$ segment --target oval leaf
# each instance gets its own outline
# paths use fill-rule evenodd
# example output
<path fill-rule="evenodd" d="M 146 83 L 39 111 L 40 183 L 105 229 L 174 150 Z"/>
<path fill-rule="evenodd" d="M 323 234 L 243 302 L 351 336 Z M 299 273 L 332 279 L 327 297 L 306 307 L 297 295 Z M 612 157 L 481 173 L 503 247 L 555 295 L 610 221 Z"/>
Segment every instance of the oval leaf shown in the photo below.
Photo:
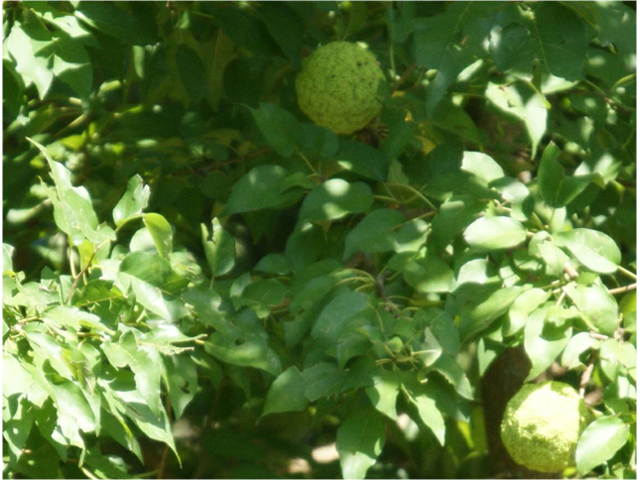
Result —
<path fill-rule="evenodd" d="M 582 475 L 586 474 L 595 467 L 612 458 L 618 450 L 624 446 L 627 440 L 629 432 L 629 427 L 625 422 L 618 417 L 601 417 L 589 425 L 582 434 L 579 440 L 576 453 L 577 468 Z"/>
<path fill-rule="evenodd" d="M 484 217 L 480 218 L 467 227 L 464 233 L 464 237 L 468 244 L 472 247 L 483 250 L 505 249 L 515 247 L 522 243 L 526 238 L 526 231 L 520 222 L 509 217 L 504 217 Z"/>
<path fill-rule="evenodd" d="M 312 190 L 303 202 L 300 213 L 299 221 L 308 221 L 310 222 L 328 220 L 336 220 L 352 213 L 361 213 L 367 211 L 373 202 L 373 196 L 369 186 L 360 182 L 350 183 L 341 179 L 333 179 L 323 183 Z"/>
<path fill-rule="evenodd" d="M 556 244 L 568 248 L 580 263 L 589 269 L 595 272 L 605 274 L 615 273 L 621 260 L 621 253 L 615 241 L 604 233 L 589 229 L 580 228 L 567 232 L 563 232 L 556 235 L 554 239 Z"/>

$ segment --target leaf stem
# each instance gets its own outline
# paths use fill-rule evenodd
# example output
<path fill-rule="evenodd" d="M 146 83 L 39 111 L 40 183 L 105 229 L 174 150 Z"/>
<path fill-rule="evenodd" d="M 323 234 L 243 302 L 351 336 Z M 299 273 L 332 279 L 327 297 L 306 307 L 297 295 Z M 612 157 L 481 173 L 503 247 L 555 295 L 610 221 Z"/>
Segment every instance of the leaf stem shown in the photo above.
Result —
<path fill-rule="evenodd" d="M 592 351 L 591 354 L 588 366 L 581 376 L 579 391 L 580 396 L 584 398 L 586 388 L 591 378 L 594 369 L 595 363 L 595 357 L 596 359 L 595 351 Z"/>
<path fill-rule="evenodd" d="M 399 188 L 403 188 L 413 193 L 417 197 L 421 199 L 425 204 L 435 211 L 437 211 L 437 207 L 421 193 L 413 187 L 400 183 L 393 182 L 389 182 L 385 184 L 387 185 Z"/>
<path fill-rule="evenodd" d="M 637 280 L 637 276 L 632 272 L 620 266 L 618 266 L 618 271 L 623 274 L 635 281 Z"/>
<path fill-rule="evenodd" d="M 401 202 L 399 202 L 395 199 L 387 196 L 379 195 L 374 195 L 374 198 L 377 200 L 383 201 L 383 202 L 399 204 Z"/>
<path fill-rule="evenodd" d="M 296 147 L 295 150 L 298 155 L 307 165 L 314 175 L 319 176 L 321 175 L 318 172 L 312 165 L 308 158 L 301 152 L 299 148 Z"/>

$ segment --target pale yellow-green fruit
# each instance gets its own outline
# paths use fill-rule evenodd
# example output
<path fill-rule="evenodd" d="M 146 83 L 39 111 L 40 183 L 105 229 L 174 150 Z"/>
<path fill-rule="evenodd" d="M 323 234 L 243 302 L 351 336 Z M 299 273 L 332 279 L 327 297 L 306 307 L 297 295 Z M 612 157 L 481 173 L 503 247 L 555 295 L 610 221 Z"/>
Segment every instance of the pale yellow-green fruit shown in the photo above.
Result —
<path fill-rule="evenodd" d="M 548 381 L 537 384 L 526 384 L 508 401 L 501 426 L 501 438 L 507 450 L 515 462 L 533 470 L 548 473 L 560 472 L 564 469 L 575 465 L 575 453 L 579 437 L 591 419 L 591 415 L 579 394 L 570 386 L 562 382 Z"/>
<path fill-rule="evenodd" d="M 380 82 L 384 81 L 384 75 L 373 54 L 355 43 L 343 41 L 336 41 L 320 47 L 305 60 L 302 71 L 296 77 L 296 91 L 300 108 L 315 124 L 326 127 L 339 134 L 348 134 L 363 128 L 380 113 L 382 106 L 378 93 Z"/>

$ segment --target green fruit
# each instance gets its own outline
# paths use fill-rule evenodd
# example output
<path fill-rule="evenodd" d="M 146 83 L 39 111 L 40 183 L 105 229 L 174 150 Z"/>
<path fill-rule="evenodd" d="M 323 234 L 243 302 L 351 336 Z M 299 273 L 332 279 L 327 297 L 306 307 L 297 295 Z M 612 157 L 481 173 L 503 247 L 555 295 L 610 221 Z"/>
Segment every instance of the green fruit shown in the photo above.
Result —
<path fill-rule="evenodd" d="M 501 426 L 501 439 L 514 461 L 532 470 L 549 473 L 555 473 L 575 465 L 575 453 L 579 437 L 591 419 L 591 415 L 582 399 L 571 386 L 560 382 L 549 381 L 544 383 L 524 385 L 516 395 L 508 401 Z"/>
<path fill-rule="evenodd" d="M 308 57 L 296 79 L 296 91 L 300 108 L 315 124 L 326 127 L 339 134 L 347 134 L 361 129 L 380 113 L 382 106 L 377 93 L 380 82 L 384 80 L 384 76 L 373 54 L 355 43 L 340 41 L 336 41 L 321 47 Z"/>

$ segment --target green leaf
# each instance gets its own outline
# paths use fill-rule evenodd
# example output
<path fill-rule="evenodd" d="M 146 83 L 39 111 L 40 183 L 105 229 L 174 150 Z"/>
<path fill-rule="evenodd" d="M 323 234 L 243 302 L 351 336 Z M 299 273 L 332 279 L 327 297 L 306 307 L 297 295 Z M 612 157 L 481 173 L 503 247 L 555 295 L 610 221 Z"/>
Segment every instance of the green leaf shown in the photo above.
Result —
<path fill-rule="evenodd" d="M 55 185 L 55 189 L 47 188 L 47 193 L 54 207 L 54 218 L 58 227 L 68 235 L 73 245 L 79 245 L 86 239 L 95 245 L 108 240 L 114 241 L 116 239 L 115 232 L 105 224 L 99 225 L 97 216 L 93 208 L 89 194 L 84 187 L 73 187 L 71 183 L 71 172 L 63 165 L 52 160 L 43 146 L 29 139 L 40 151 L 48 162 Z"/>
<path fill-rule="evenodd" d="M 567 232 L 562 232 L 553 236 L 554 243 L 569 250 L 581 264 L 595 272 L 605 274 L 611 274 L 616 272 L 621 260 L 621 253 L 619 247 L 613 239 L 604 233 L 594 230 L 582 228 L 578 228 Z"/>
<path fill-rule="evenodd" d="M 121 411 L 148 437 L 168 445 L 177 456 L 174 440 L 171 431 L 171 426 L 166 412 L 163 407 L 157 414 L 152 411 L 139 391 L 135 387 L 132 373 L 126 370 L 119 370 L 115 376 L 108 381 L 104 378 L 99 378 L 98 382 L 101 387 L 101 392 L 110 407 L 113 414 L 119 417 Z M 132 445 L 135 450 L 139 449 L 135 438 Z"/>
<path fill-rule="evenodd" d="M 107 332 L 114 334 L 107 326 L 103 324 L 100 317 L 91 313 L 79 309 L 75 307 L 70 307 L 62 305 L 56 305 L 44 313 L 44 320 L 60 328 L 71 328 L 76 331 L 80 331 L 83 327 L 99 331 Z"/>
<path fill-rule="evenodd" d="M 342 259 L 347 259 L 356 252 L 371 253 L 386 252 L 394 249 L 394 242 L 396 235 L 395 228 L 405 221 L 405 217 L 397 210 L 383 209 L 378 209 L 365 216 L 363 220 L 350 231 L 345 240 L 345 251 Z"/>
<path fill-rule="evenodd" d="M 452 355 L 457 355 L 459 348 L 460 340 L 458 328 L 452 316 L 447 312 L 438 308 L 428 308 L 426 309 L 417 311 L 414 317 L 414 321 L 422 321 L 423 317 L 425 322 L 429 327 L 430 331 L 437 340 L 443 351 Z"/>
<path fill-rule="evenodd" d="M 53 60 L 52 70 L 56 77 L 65 83 L 83 99 L 88 99 L 93 89 L 93 71 L 89 56 L 85 48 L 77 40 L 65 35 L 61 35 L 55 39 L 55 41 L 45 48 L 38 52 L 39 55 L 47 56 L 51 56 Z"/>
<path fill-rule="evenodd" d="M 260 334 L 230 326 L 230 330 L 225 332 L 218 331 L 212 334 L 209 339 L 205 342 L 205 351 L 226 363 L 246 367 L 251 367 L 263 370 L 277 377 L 281 372 L 281 364 L 280 360 L 273 350 L 269 347 L 266 338 Z"/>
<path fill-rule="evenodd" d="M 262 4 L 259 12 L 260 16 L 264 19 L 267 29 L 284 54 L 292 63 L 296 69 L 301 69 L 301 57 L 300 46 L 302 43 L 304 32 L 304 26 L 301 19 L 292 8 L 285 4 Z"/>
<path fill-rule="evenodd" d="M 150 194 L 149 186 L 144 184 L 143 180 L 139 175 L 135 175 L 128 181 L 126 191 L 116 206 L 113 210 L 113 219 L 118 228 L 128 221 L 141 215 L 144 209 L 148 206 L 148 202 Z"/>
<path fill-rule="evenodd" d="M 89 467 L 90 471 L 99 478 L 120 478 L 124 479 L 135 478 L 115 462 L 112 462 L 109 457 L 102 454 L 99 449 L 88 449 L 84 459 L 85 464 Z"/>
<path fill-rule="evenodd" d="M 353 171 L 368 178 L 379 181 L 386 181 L 389 161 L 388 157 L 382 151 L 364 143 L 340 139 L 340 150 L 337 157 L 339 165 L 348 170 Z"/>
<path fill-rule="evenodd" d="M 572 337 L 562 353 L 561 365 L 571 369 L 577 368 L 584 363 L 579 360 L 579 358 L 582 353 L 590 349 L 597 347 L 598 343 L 596 339 L 592 338 L 589 332 L 580 332 Z"/>
<path fill-rule="evenodd" d="M 463 369 L 458 363 L 453 355 L 447 354 L 442 354 L 431 368 L 443 375 L 444 378 L 455 388 L 459 395 L 466 399 L 473 400 L 473 395 L 471 385 Z"/>
<path fill-rule="evenodd" d="M 446 100 L 442 100 L 437 106 L 431 115 L 433 123 L 438 127 L 442 129 L 460 136 L 461 139 L 477 144 L 481 143 L 480 133 L 476 125 L 470 115 L 463 108 L 455 105 L 452 101 Z M 436 90 L 436 82 L 434 82 L 433 90 Z"/>
<path fill-rule="evenodd" d="M 170 224 L 162 215 L 154 213 L 145 213 L 143 219 L 144 223 L 152 238 L 160 257 L 167 258 L 171 252 L 173 247 L 173 232 Z"/>
<path fill-rule="evenodd" d="M 176 48 L 175 57 L 176 67 L 181 81 L 188 95 L 191 104 L 195 104 L 207 95 L 207 80 L 205 66 L 199 55 L 192 49 L 185 45 L 180 45 Z"/>
<path fill-rule="evenodd" d="M 428 367 L 432 366 L 442 355 L 443 349 L 438 340 L 432 332 L 430 328 L 425 328 L 424 333 L 424 339 L 415 343 L 413 355 L 419 359 L 420 359 L 423 364 Z M 402 341 L 399 342 L 399 347 L 402 347 Z"/>
<path fill-rule="evenodd" d="M 291 271 L 291 267 L 287 258 L 286 255 L 279 253 L 275 253 L 263 256 L 254 268 L 255 271 L 279 275 L 288 275 Z"/>
<path fill-rule="evenodd" d="M 526 207 L 525 201 L 530 197 L 530 192 L 526 185 L 518 180 L 508 177 L 502 177 L 491 182 L 490 187 L 495 188 L 500 194 L 505 201 L 511 203 L 511 209 L 510 216 L 518 221 L 525 222 L 528 220 L 528 213 L 522 210 Z"/>
<path fill-rule="evenodd" d="M 202 236 L 202 240 L 208 265 L 211 271 L 213 277 L 226 274 L 232 269 L 235 263 L 235 252 L 236 248 L 234 239 L 222 226 L 217 218 L 212 218 L 212 233 L 210 239 L 208 230 L 204 224 L 201 224 Z"/>
<path fill-rule="evenodd" d="M 188 355 L 183 355 L 164 356 L 163 358 L 165 367 L 163 376 L 170 400 L 176 419 L 180 419 L 185 409 L 194 398 L 198 388 L 198 378 L 196 365 L 192 358 Z"/>
<path fill-rule="evenodd" d="M 614 297 L 601 285 L 594 284 L 590 286 L 580 285 L 575 287 L 570 285 L 564 288 L 570 298 L 571 298 L 590 328 L 592 328 L 605 335 L 612 336 L 617 327 L 618 321 L 618 306 Z"/>
<path fill-rule="evenodd" d="M 277 208 L 296 201 L 303 194 L 301 189 L 291 189 L 283 190 L 290 172 L 282 167 L 273 165 L 263 165 L 253 169 L 241 178 L 234 186 L 224 211 L 224 215 L 267 209 Z"/>
<path fill-rule="evenodd" d="M 435 241 L 439 251 L 444 251 L 445 249 L 457 235 L 463 232 L 465 228 L 473 222 L 484 209 L 486 206 L 484 202 L 477 201 L 468 197 L 453 197 L 443 203 L 433 221 L 432 226 L 432 237 Z"/>
<path fill-rule="evenodd" d="M 373 376 L 374 386 L 366 388 L 366 393 L 374 407 L 379 411 L 394 421 L 398 421 L 396 406 L 400 385 L 400 379 L 394 372 L 380 371 Z"/>
<path fill-rule="evenodd" d="M 591 423 L 582 434 L 578 442 L 576 453 L 577 468 L 581 475 L 585 475 L 595 468 L 613 457 L 617 451 L 621 449 L 627 442 L 629 433 L 629 426 L 621 419 L 617 417 L 603 416 Z"/>
<path fill-rule="evenodd" d="M 410 258 L 401 262 L 401 268 L 405 281 L 419 292 L 426 293 L 443 293 L 451 291 L 454 278 L 454 273 L 451 267 L 437 255 L 428 253 L 425 257 L 419 256 L 414 259 Z M 400 254 L 403 258 L 408 252 Z"/>
<path fill-rule="evenodd" d="M 360 292 L 348 291 L 336 297 L 322 310 L 315 323 L 311 332 L 311 338 L 318 344 L 325 346 L 331 345 L 337 341 L 343 325 L 349 318 L 367 308 L 368 302 L 367 296 Z"/>
<path fill-rule="evenodd" d="M 398 231 L 395 241 L 394 249 L 397 253 L 406 252 L 418 252 L 425 243 L 430 230 L 429 224 L 420 219 L 414 219 L 405 223 Z"/>
<path fill-rule="evenodd" d="M 163 318 L 170 320 L 176 320 L 187 313 L 186 308 L 176 296 L 189 281 L 174 273 L 169 262 L 155 255 L 143 252 L 131 252 L 120 262 L 118 277 L 122 284 L 120 290 L 127 291 L 130 287 L 136 296 L 136 300 L 146 308 Z"/>
<path fill-rule="evenodd" d="M 25 335 L 32 349 L 32 353 L 34 358 L 34 364 L 38 369 L 42 369 L 45 362 L 49 362 L 52 368 L 63 378 L 73 381 L 75 377 L 69 361 L 71 355 L 67 345 L 56 342 L 52 336 L 41 331 L 35 331 L 35 327 L 26 329 Z"/>
<path fill-rule="evenodd" d="M 446 428 L 444 418 L 441 411 L 436 404 L 436 398 L 430 390 L 422 386 L 411 388 L 408 386 L 404 389 L 409 401 L 415 406 L 421 422 L 432 431 L 441 445 L 444 445 Z"/>
<path fill-rule="evenodd" d="M 302 205 L 299 216 L 299 221 L 313 222 L 327 220 L 337 220 L 349 214 L 366 212 L 370 207 L 373 201 L 373 195 L 369 186 L 360 182 L 350 183 L 341 179 L 333 179 L 327 181 L 313 189 L 305 199 Z"/>
<path fill-rule="evenodd" d="M 102 347 L 106 357 L 113 366 L 119 368 L 130 367 L 135 376 L 136 387 L 154 415 L 159 415 L 161 409 L 160 396 L 160 383 L 162 372 L 164 371 L 162 359 L 158 351 L 137 341 L 134 333 L 130 330 L 124 333 L 117 342 L 110 341 L 104 342 Z"/>
<path fill-rule="evenodd" d="M 446 91 L 455 81 L 461 71 L 476 60 L 473 50 L 475 41 L 481 42 L 483 38 L 474 38 L 474 40 L 464 44 L 459 40 L 464 36 L 463 31 L 468 36 L 471 31 L 467 23 L 469 20 L 482 18 L 487 14 L 482 10 L 487 8 L 473 2 L 461 2 L 450 5 L 446 12 L 440 14 L 414 20 L 414 27 L 415 55 L 418 65 L 427 69 L 437 69 L 438 73 L 431 82 L 427 91 L 427 109 L 432 112 L 444 96 Z M 489 24 L 485 23 L 483 27 L 473 34 L 481 37 L 489 34 Z"/>
<path fill-rule="evenodd" d="M 84 448 L 85 444 L 79 432 L 92 432 L 96 430 L 96 419 L 87 399 L 80 388 L 75 384 L 69 381 L 65 381 L 57 385 L 50 384 L 51 391 L 53 399 L 57 408 L 58 419 L 57 423 L 64 437 L 73 445 Z"/>
<path fill-rule="evenodd" d="M 524 347 L 532 365 L 531 369 L 525 381 L 528 381 L 536 377 L 554 362 L 570 341 L 572 334 L 572 328 L 566 328 L 545 329 L 545 320 L 548 307 L 540 307 L 531 314 L 525 326 L 524 333 Z"/>
<path fill-rule="evenodd" d="M 214 17 L 216 23 L 235 43 L 253 53 L 261 55 L 272 55 L 278 52 L 278 48 L 269 33 L 264 23 L 244 9 L 236 8 L 230 8 L 218 4 L 212 3 L 206 5 L 206 11 Z"/>
<path fill-rule="evenodd" d="M 360 409 L 348 416 L 337 432 L 336 447 L 339 452 L 343 478 L 352 479 L 361 479 L 365 478 L 367 470 L 375 463 L 383 448 L 385 441 L 385 433 L 383 421 L 379 414 L 372 407 Z"/>
<path fill-rule="evenodd" d="M 25 445 L 30 435 L 35 419 L 28 402 L 13 398 L 11 401 L 5 400 L 3 408 L 3 438 L 7 443 L 12 455 L 18 460 L 22 456 Z M 9 369 L 8 363 L 3 363 L 4 369 Z M 8 374 L 7 370 L 4 370 L 3 376 Z M 14 460 L 10 458 L 9 466 Z M 3 356 L 3 361 L 7 358 Z M 4 400 L 9 397 L 3 397 Z"/>
<path fill-rule="evenodd" d="M 4 43 L 8 52 L 15 61 L 15 69 L 23 79 L 26 86 L 35 85 L 38 92 L 39 98 L 44 98 L 50 87 L 54 77 L 48 56 L 38 54 L 44 40 L 45 47 L 52 40 L 51 33 L 42 25 L 29 28 L 29 21 L 32 25 L 39 23 L 34 14 L 30 14 L 25 23 L 15 22 Z M 36 38 L 31 39 L 30 35 Z"/>
<path fill-rule="evenodd" d="M 526 238 L 526 230 L 519 221 L 509 217 L 498 216 L 500 217 L 481 217 L 475 221 L 464 230 L 464 238 L 471 247 L 481 250 L 492 250 L 513 248 L 524 242 Z"/>
<path fill-rule="evenodd" d="M 470 173 L 484 181 L 485 186 L 494 181 L 504 177 L 504 171 L 500 165 L 488 155 L 478 152 L 464 152 L 462 163 L 462 170 Z"/>
<path fill-rule="evenodd" d="M 301 133 L 298 139 L 298 145 L 303 152 L 312 159 L 317 159 L 321 161 L 328 161 L 334 159 L 340 146 L 340 141 L 337 135 L 327 128 L 316 125 L 312 123 L 300 123 Z M 299 172 L 313 187 L 315 184 L 309 180 L 307 176 Z"/>
<path fill-rule="evenodd" d="M 149 5 L 142 11 L 138 10 L 138 15 L 129 13 L 128 9 L 118 8 L 117 4 L 84 2 L 77 5 L 75 12 L 76 17 L 102 32 L 113 37 L 119 42 L 137 45 L 145 45 L 154 43 L 158 40 L 156 23 L 148 19 L 153 16 L 153 10 L 149 10 Z"/>
<path fill-rule="evenodd" d="M 284 157 L 290 157 L 295 151 L 296 142 L 300 135 L 300 125 L 292 114 L 276 105 L 260 102 L 260 109 L 250 109 L 251 113 L 258 128 L 268 144 L 277 152 Z"/>
<path fill-rule="evenodd" d="M 460 313 L 461 318 L 460 323 L 460 336 L 463 341 L 472 335 L 481 331 L 488 327 L 493 321 L 508 311 L 508 310 L 515 300 L 522 292 L 522 287 L 514 286 L 500 289 L 491 294 L 488 299 L 476 306 L 465 307 Z"/>
<path fill-rule="evenodd" d="M 546 130 L 548 113 L 545 103 L 546 101 L 542 96 L 519 84 L 509 85 L 500 85 L 489 82 L 485 94 L 488 100 L 507 114 L 523 122 L 525 126 L 532 145 L 532 150 L 535 154 L 538 145 Z"/>
<path fill-rule="evenodd" d="M 566 177 L 564 169 L 557 159 L 560 155 L 560 151 L 552 141 L 543 152 L 538 173 L 538 180 L 541 195 L 547 205 L 558 208 L 563 207 L 569 203 L 579 195 L 591 182 L 594 177 L 592 174 L 582 175 L 575 175 L 570 177 Z"/>
<path fill-rule="evenodd" d="M 23 368 L 21 360 L 3 350 L 3 361 L 2 359 L 3 368 L 2 387 L 3 397 L 8 399 L 15 395 L 19 396 L 28 392 L 31 386 L 35 381 L 28 371 Z"/>
<path fill-rule="evenodd" d="M 524 75 L 531 75 L 532 63 L 537 62 L 546 71 L 558 77 L 569 80 L 577 80 L 584 77 L 583 69 L 588 41 L 584 23 L 569 9 L 559 3 L 539 4 L 529 10 L 512 8 L 513 18 L 517 23 L 510 23 L 501 29 L 496 29 L 492 39 L 492 49 L 497 66 L 502 71 Z"/>
<path fill-rule="evenodd" d="M 247 305 L 255 311 L 259 318 L 266 318 L 270 313 L 272 308 L 278 305 L 281 305 L 288 290 L 282 283 L 274 279 L 268 279 L 254 282 L 246 286 L 243 291 L 239 300 L 234 300 L 234 304 L 237 308 L 241 305 Z"/>
<path fill-rule="evenodd" d="M 304 377 L 296 367 L 292 366 L 280 374 L 272 384 L 267 394 L 263 410 L 262 417 L 272 413 L 278 413 L 294 411 L 301 411 L 305 409 L 308 403 L 305 393 L 305 388 Z"/>
<path fill-rule="evenodd" d="M 314 401 L 320 398 L 336 394 L 340 392 L 342 384 L 347 376 L 347 373 L 338 369 L 334 364 L 326 362 L 321 362 L 309 368 L 306 368 L 302 373 L 304 380 L 306 398 L 310 401 Z"/>
<path fill-rule="evenodd" d="M 538 288 L 534 288 L 525 291 L 516 298 L 509 310 L 509 322 L 504 334 L 507 336 L 513 335 L 520 331 L 525 325 L 531 313 L 549 298 L 551 293 Z"/>
<path fill-rule="evenodd" d="M 2 260 L 2 269 L 3 273 L 13 271 L 13 265 L 12 258 L 14 250 L 14 247 L 8 244 L 2 243 L 2 251 L 3 255 Z"/>
<path fill-rule="evenodd" d="M 563 274 L 565 265 L 570 264 L 570 258 L 558 247 L 554 243 L 547 241 L 543 241 L 538 246 L 539 253 L 546 265 L 546 274 L 552 276 L 559 277 Z"/>

